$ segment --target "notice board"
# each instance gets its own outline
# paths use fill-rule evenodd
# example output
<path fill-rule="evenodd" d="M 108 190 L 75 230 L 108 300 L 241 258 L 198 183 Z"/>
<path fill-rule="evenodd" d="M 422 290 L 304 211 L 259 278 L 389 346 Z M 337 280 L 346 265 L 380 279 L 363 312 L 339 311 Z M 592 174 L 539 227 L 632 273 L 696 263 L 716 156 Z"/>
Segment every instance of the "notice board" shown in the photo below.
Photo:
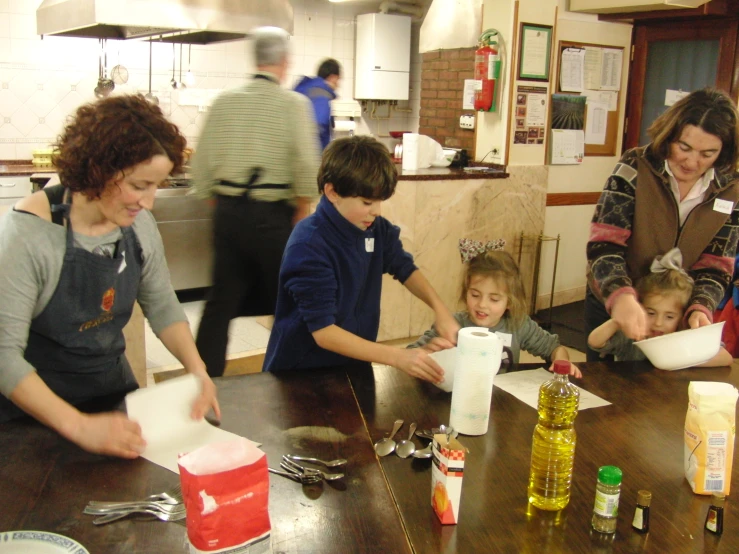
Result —
<path fill-rule="evenodd" d="M 617 72 L 610 85 L 605 85 L 602 91 L 604 96 L 615 96 L 615 101 L 611 102 L 609 107 L 615 109 L 609 109 L 603 123 L 605 124 L 605 133 L 603 144 L 591 144 L 585 143 L 584 150 L 585 156 L 615 156 L 617 147 L 619 123 L 621 119 L 621 67 L 613 69 Z M 557 50 L 556 83 L 555 93 L 582 95 L 587 93 L 588 82 L 581 83 L 581 92 L 573 91 L 572 88 L 578 88 L 570 83 L 563 83 L 563 53 L 569 54 L 581 50 L 583 55 L 605 50 L 609 53 L 618 53 L 617 60 L 622 59 L 624 48 L 597 44 L 566 41 L 559 41 Z M 586 112 L 585 126 L 588 125 Z M 604 68 L 603 73 L 608 73 Z M 617 81 L 616 86 L 612 83 Z M 615 91 L 614 86 L 618 87 Z"/>

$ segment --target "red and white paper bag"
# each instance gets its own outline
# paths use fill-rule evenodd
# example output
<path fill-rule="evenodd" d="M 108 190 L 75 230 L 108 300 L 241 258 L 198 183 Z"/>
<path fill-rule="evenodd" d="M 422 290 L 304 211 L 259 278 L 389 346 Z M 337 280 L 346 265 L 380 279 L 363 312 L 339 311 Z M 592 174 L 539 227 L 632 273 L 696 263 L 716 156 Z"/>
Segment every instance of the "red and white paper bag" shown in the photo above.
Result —
<path fill-rule="evenodd" d="M 187 512 L 187 527 L 191 554 L 237 552 L 246 554 L 271 552 L 270 537 L 271 526 L 268 511 L 269 478 L 266 455 L 250 441 L 242 439 L 210 444 L 180 456 L 178 460 L 183 496 Z"/>

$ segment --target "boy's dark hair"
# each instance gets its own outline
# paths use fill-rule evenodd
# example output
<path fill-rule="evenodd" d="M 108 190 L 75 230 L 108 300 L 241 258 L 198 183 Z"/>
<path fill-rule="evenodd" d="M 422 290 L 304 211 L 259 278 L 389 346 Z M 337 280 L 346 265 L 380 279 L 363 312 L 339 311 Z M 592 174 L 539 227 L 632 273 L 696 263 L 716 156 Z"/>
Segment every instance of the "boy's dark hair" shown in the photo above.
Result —
<path fill-rule="evenodd" d="M 339 63 L 336 59 L 330 58 L 323 61 L 320 65 L 318 69 L 317 76 L 324 79 L 332 75 L 341 76 L 341 72 Z"/>
<path fill-rule="evenodd" d="M 359 197 L 376 200 L 386 200 L 394 194 L 398 176 L 398 172 L 386 147 L 370 136 L 355 136 L 331 141 L 324 152 L 318 174 L 318 184 L 319 192 L 323 193 L 326 183 L 331 183 L 339 197 Z"/>

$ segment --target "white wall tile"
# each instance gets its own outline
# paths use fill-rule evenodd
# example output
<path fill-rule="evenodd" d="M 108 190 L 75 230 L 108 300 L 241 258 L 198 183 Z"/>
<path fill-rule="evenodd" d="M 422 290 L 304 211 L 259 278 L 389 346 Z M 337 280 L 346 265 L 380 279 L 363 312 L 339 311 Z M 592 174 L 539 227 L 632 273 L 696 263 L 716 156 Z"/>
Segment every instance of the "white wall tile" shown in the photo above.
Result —
<path fill-rule="evenodd" d="M 9 158 L 29 159 L 33 149 L 48 146 L 80 104 L 95 100 L 93 91 L 98 81 L 98 43 L 96 39 L 46 36 L 41 40 L 35 30 L 35 12 L 41 0 L 0 0 L 0 138 L 5 140 L 0 151 L 0 159 Z M 351 99 L 353 94 L 355 18 L 357 14 L 373 11 L 376 6 L 366 3 L 333 4 L 325 0 L 292 0 L 295 16 L 288 80 L 283 85 L 291 88 L 299 75 L 315 75 L 318 65 L 325 57 L 334 57 L 341 63 L 343 76 L 338 93 L 343 99 Z M 220 44 L 184 46 L 182 57 L 182 75 L 191 68 L 198 88 L 226 89 L 242 85 L 245 78 L 255 70 L 251 41 L 239 41 Z M 153 47 L 152 90 L 161 97 L 163 110 L 179 125 L 191 144 L 196 144 L 207 114 L 189 106 L 179 106 L 170 85 L 173 57 L 171 44 L 154 42 Z M 149 43 L 142 41 L 110 41 L 106 45 L 108 72 L 118 63 L 129 70 L 129 83 L 116 86 L 115 94 L 148 91 Z M 384 121 L 360 122 L 357 132 L 383 134 L 414 123 L 413 116 L 416 112 Z M 412 108 L 419 102 L 417 89 L 420 75 L 420 55 L 414 52 L 412 56 Z M 175 49 L 175 79 L 180 80 L 180 46 Z M 412 43 L 417 44 L 418 24 L 412 27 Z M 4 117 L 12 118 L 10 124 L 4 124 Z"/>

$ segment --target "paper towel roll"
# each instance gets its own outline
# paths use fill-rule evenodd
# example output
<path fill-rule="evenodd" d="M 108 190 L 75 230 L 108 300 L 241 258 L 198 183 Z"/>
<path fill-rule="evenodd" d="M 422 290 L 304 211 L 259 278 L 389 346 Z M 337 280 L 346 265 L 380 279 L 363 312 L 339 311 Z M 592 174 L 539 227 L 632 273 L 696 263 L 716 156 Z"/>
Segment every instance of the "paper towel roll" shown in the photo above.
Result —
<path fill-rule="evenodd" d="M 334 131 L 339 132 L 354 132 L 356 129 L 356 122 L 351 120 L 342 120 L 334 119 Z"/>
<path fill-rule="evenodd" d="M 481 435 L 487 432 L 490 412 L 494 377 L 500 368 L 503 344 L 497 335 L 482 327 L 467 327 L 458 331 L 457 360 L 451 404 L 450 425 L 462 435 Z"/>

